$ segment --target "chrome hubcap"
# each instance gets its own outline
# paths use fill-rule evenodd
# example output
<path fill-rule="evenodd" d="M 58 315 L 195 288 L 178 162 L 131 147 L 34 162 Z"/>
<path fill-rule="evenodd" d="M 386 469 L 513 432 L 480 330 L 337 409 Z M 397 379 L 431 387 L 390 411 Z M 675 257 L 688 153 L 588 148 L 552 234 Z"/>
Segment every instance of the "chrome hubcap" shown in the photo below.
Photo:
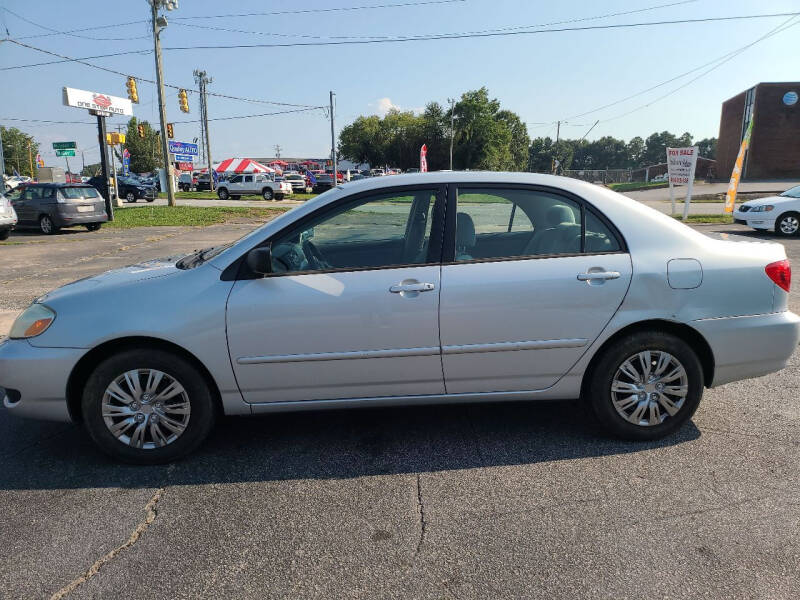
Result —
<path fill-rule="evenodd" d="M 147 450 L 165 446 L 177 440 L 185 431 L 190 417 L 191 407 L 187 393 L 182 385 L 175 379 L 166 373 L 153 369 L 135 369 L 120 375 L 107 388 L 102 399 L 102 415 L 105 423 L 111 433 L 121 442 L 134 448 Z"/>
<path fill-rule="evenodd" d="M 667 419 L 676 415 L 684 405 L 688 391 L 688 376 L 685 369 L 678 359 L 664 351 L 643 351 L 626 359 L 617 370 L 611 383 L 611 400 L 618 414 L 631 423 L 641 426 L 654 426 L 662 423 Z"/>
<path fill-rule="evenodd" d="M 781 220 L 780 224 L 780 228 L 783 233 L 788 234 L 793 234 L 797 231 L 800 226 L 800 222 L 795 216 L 789 216 Z"/>
<path fill-rule="evenodd" d="M 42 219 L 41 223 L 41 227 L 43 231 L 43 232 L 48 233 L 51 231 L 51 224 L 50 219 L 46 217 Z"/>

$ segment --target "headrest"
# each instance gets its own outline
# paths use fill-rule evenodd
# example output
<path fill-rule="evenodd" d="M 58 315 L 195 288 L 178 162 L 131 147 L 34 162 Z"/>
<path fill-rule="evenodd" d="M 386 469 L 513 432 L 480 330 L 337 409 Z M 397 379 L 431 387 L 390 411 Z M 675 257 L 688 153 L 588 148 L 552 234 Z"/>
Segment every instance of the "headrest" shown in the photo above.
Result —
<path fill-rule="evenodd" d="M 575 224 L 575 217 L 573 211 L 568 206 L 562 205 L 555 205 L 547 210 L 546 219 L 549 227 L 556 227 L 562 223 Z"/>
<path fill-rule="evenodd" d="M 456 218 L 456 248 L 471 248 L 475 246 L 476 240 L 475 228 L 473 220 L 469 214 L 462 212 L 458 212 Z"/>

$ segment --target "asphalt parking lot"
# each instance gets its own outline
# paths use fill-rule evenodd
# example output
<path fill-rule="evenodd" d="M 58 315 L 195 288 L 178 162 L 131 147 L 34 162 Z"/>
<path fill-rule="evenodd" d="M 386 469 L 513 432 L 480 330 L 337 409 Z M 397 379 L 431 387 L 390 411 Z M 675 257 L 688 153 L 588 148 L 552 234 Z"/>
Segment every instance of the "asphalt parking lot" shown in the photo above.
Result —
<path fill-rule="evenodd" d="M 692 423 L 670 439 L 646 444 L 614 441 L 600 436 L 577 402 L 479 405 L 286 414 L 256 419 L 226 419 L 199 452 L 173 465 L 146 468 L 117 465 L 98 453 L 80 427 L 13 419 L 0 407 L 0 598 L 200 598 L 221 597 L 288 598 L 797 598 L 800 587 L 800 395 L 800 353 L 795 354 L 790 367 L 778 374 L 708 390 Z M 61 236 L 17 235 L 0 248 L 0 312 L 7 320 L 37 296 L 63 283 L 114 267 L 228 241 L 250 230 L 252 223 L 239 223 L 201 228 L 156 228 L 67 233 Z M 776 241 L 738 226 L 699 226 L 701 230 Z M 800 266 L 800 238 L 784 242 L 797 271 Z M 795 282 L 789 306 L 800 313 L 800 285 Z"/>

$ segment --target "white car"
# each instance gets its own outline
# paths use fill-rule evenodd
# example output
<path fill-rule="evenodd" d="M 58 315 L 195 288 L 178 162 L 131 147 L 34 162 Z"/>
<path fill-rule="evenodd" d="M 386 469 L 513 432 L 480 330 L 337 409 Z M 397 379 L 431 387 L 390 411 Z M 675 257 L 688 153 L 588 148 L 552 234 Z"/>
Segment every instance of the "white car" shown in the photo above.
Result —
<path fill-rule="evenodd" d="M 4 183 L 6 190 L 11 191 L 20 185 L 31 181 L 31 178 L 26 176 L 13 176 L 5 179 Z"/>
<path fill-rule="evenodd" d="M 664 174 L 658 175 L 650 179 L 650 182 L 656 183 L 661 182 L 667 182 L 668 180 L 668 175 L 669 174 L 665 173 Z"/>
<path fill-rule="evenodd" d="M 18 221 L 17 215 L 11 203 L 4 195 L 0 194 L 0 241 L 5 240 L 9 237 L 10 232 L 14 229 Z"/>
<path fill-rule="evenodd" d="M 778 195 L 751 200 L 742 203 L 734 213 L 734 219 L 736 223 L 746 225 L 757 230 L 774 230 L 778 235 L 788 237 L 800 235 L 800 186 L 796 186 Z"/>

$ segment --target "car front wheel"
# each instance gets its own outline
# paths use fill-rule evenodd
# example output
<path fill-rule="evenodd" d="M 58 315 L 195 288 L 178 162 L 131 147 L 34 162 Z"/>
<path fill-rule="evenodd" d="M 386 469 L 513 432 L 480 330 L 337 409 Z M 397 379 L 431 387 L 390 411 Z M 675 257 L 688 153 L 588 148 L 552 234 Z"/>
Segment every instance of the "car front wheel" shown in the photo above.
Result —
<path fill-rule="evenodd" d="M 664 437 L 678 430 L 692 417 L 701 400 L 704 386 L 704 377 L 701 363 L 692 348 L 681 339 L 669 333 L 656 331 L 637 333 L 617 341 L 605 351 L 590 372 L 587 389 L 589 403 L 600 422 L 612 435 L 633 440 L 652 440 Z"/>
<path fill-rule="evenodd" d="M 797 236 L 800 232 L 800 214 L 796 212 L 789 212 L 780 216 L 776 221 L 775 231 L 779 235 L 786 237 Z"/>
<path fill-rule="evenodd" d="M 136 197 L 134 193 L 132 192 L 128 192 L 125 197 L 126 198 L 126 202 L 131 203 L 135 203 L 136 201 Z"/>
<path fill-rule="evenodd" d="M 217 193 L 218 193 L 218 197 L 222 200 L 226 200 L 229 198 L 229 194 L 228 190 L 224 188 L 220 188 Z"/>
<path fill-rule="evenodd" d="M 212 429 L 215 419 L 214 401 L 205 378 L 193 364 L 179 356 L 162 350 L 150 349 L 132 349 L 114 355 L 99 364 L 88 380 L 83 391 L 82 408 L 85 425 L 91 437 L 104 452 L 121 461 L 139 464 L 157 464 L 172 461 L 192 451 L 204 441 Z"/>

